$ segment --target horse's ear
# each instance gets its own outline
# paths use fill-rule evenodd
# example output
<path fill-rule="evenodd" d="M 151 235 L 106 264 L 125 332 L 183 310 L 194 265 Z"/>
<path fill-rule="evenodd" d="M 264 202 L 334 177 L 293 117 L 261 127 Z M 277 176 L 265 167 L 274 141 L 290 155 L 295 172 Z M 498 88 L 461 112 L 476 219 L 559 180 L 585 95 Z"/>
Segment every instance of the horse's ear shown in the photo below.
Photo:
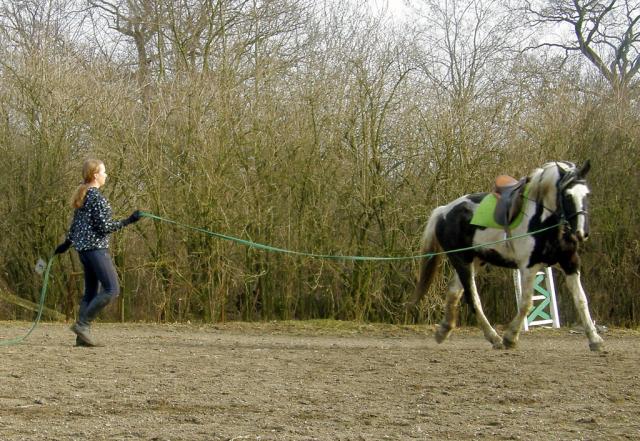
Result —
<path fill-rule="evenodd" d="M 579 169 L 578 171 L 578 175 L 583 178 L 584 178 L 589 171 L 591 167 L 589 158 L 587 159 Z"/>

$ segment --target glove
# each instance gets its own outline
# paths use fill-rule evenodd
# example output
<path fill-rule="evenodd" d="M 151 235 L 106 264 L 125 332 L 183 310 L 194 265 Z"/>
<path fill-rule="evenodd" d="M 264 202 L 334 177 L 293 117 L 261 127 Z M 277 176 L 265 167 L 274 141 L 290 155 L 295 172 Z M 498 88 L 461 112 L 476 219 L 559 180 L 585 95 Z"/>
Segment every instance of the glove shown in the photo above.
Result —
<path fill-rule="evenodd" d="M 130 224 L 134 223 L 140 220 L 142 216 L 142 214 L 140 210 L 135 210 L 130 216 L 122 221 L 123 225 L 126 226 Z"/>
<path fill-rule="evenodd" d="M 72 244 L 72 242 L 68 239 L 66 239 L 65 242 L 57 246 L 54 252 L 54 254 L 61 254 L 65 252 L 69 249 Z"/>

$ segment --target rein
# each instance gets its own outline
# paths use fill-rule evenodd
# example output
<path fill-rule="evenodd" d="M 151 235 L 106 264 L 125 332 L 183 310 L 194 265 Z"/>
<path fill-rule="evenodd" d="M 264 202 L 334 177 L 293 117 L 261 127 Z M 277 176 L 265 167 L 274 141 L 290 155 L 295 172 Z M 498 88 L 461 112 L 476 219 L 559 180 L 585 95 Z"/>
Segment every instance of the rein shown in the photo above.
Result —
<path fill-rule="evenodd" d="M 542 203 L 536 200 L 527 197 L 526 200 L 533 202 L 542 206 L 544 210 L 546 210 L 552 214 L 557 216 L 561 221 L 555 226 L 559 226 L 564 224 L 568 224 L 568 220 L 572 219 L 577 216 L 581 214 L 589 215 L 589 211 L 585 209 L 579 210 L 569 216 L 566 215 L 564 209 L 560 209 L 552 210 Z"/>

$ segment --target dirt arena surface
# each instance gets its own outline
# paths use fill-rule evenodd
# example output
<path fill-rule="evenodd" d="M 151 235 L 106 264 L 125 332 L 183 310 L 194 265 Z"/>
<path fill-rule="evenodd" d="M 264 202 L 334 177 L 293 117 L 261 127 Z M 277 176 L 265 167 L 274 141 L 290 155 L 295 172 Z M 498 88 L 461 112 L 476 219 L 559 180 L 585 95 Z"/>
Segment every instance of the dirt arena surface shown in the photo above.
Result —
<path fill-rule="evenodd" d="M 476 329 L 455 330 L 452 339 L 439 346 L 434 342 L 432 327 L 410 327 L 332 322 L 283 322 L 255 324 L 237 323 L 213 326 L 128 324 L 96 324 L 94 334 L 106 346 L 99 348 L 76 348 L 67 324 L 41 324 L 25 342 L 15 346 L 0 346 L 0 440 L 407 440 L 478 439 L 505 440 L 599 440 L 640 439 L 640 331 L 610 330 L 605 334 L 606 353 L 590 353 L 586 338 L 567 329 L 539 329 L 523 334 L 517 350 L 493 350 Z M 0 322 L 0 339 L 24 335 L 29 323 Z"/>

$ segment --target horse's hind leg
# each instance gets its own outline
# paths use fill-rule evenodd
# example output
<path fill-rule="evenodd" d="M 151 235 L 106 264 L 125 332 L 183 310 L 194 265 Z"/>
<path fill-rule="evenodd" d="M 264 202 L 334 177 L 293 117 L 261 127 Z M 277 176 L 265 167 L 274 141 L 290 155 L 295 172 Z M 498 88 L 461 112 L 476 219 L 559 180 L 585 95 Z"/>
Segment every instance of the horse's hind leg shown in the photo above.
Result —
<path fill-rule="evenodd" d="M 455 327 L 457 323 L 459 312 L 459 302 L 463 292 L 463 288 L 456 272 L 450 283 L 446 299 L 445 314 L 443 319 L 437 328 L 435 338 L 438 343 L 442 343 L 448 336 Z"/>
<path fill-rule="evenodd" d="M 604 347 L 603 339 L 598 334 L 595 325 L 592 321 L 588 307 L 588 302 L 580 280 L 580 273 L 578 272 L 572 274 L 567 274 L 566 282 L 573 296 L 574 304 L 580 316 L 586 334 L 589 340 L 589 346 L 592 351 L 601 351 Z"/>

